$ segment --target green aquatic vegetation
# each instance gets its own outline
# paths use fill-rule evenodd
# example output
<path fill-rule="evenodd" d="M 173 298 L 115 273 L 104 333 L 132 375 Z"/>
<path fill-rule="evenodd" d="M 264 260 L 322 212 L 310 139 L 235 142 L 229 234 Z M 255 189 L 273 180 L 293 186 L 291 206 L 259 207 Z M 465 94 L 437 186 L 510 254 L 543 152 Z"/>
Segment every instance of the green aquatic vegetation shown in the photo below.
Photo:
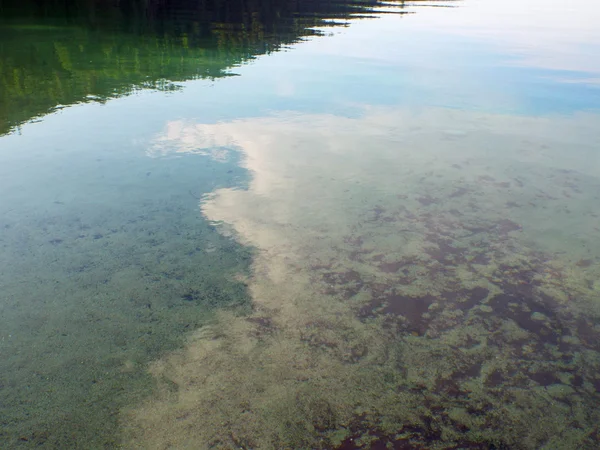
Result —
<path fill-rule="evenodd" d="M 181 345 L 192 330 L 214 322 L 216 313 L 224 309 L 234 316 L 249 314 L 248 269 L 254 250 L 220 234 L 198 214 L 198 200 L 214 189 L 226 186 L 245 187 L 244 174 L 236 160 L 220 161 L 214 170 L 201 162 L 211 157 L 154 162 L 119 140 L 88 147 L 92 158 L 68 145 L 66 158 L 50 138 L 41 148 L 22 147 L 18 151 L 44 156 L 26 161 L 28 178 L 17 170 L 2 178 L 3 198 L 0 222 L 2 249 L 0 261 L 2 353 L 0 391 L 3 425 L 0 435 L 1 447 L 99 448 L 120 446 L 119 411 L 162 388 L 175 395 L 178 384 L 164 377 L 158 388 L 146 370 L 148 362 Z M 348 17 L 358 9 L 345 3 L 315 5 L 316 10 L 305 14 L 300 6 L 279 2 L 240 3 L 238 8 L 204 2 L 181 2 L 183 10 L 156 2 L 81 2 L 66 10 L 70 2 L 23 2 L 11 10 L 7 1 L 0 4 L 0 134 L 6 134 L 59 109 L 83 102 L 103 102 L 144 89 L 167 91 L 179 89 L 178 83 L 190 79 L 215 79 L 231 75 L 232 68 L 303 38 L 320 34 L 313 26 L 324 26 L 327 17 Z"/>
<path fill-rule="evenodd" d="M 3 287 L 0 321 L 2 331 L 0 371 L 2 375 L 1 403 L 3 426 L 0 438 L 3 448 L 46 446 L 53 448 L 118 447 L 118 410 L 152 393 L 155 385 L 146 370 L 147 363 L 167 351 L 180 347 L 189 332 L 214 320 L 215 310 L 227 309 L 237 314 L 247 314 L 251 308 L 245 280 L 253 251 L 219 235 L 211 224 L 198 218 L 197 201 L 178 184 L 171 181 L 148 183 L 149 176 L 161 180 L 161 166 L 154 165 L 151 176 L 142 175 L 136 181 L 144 186 L 143 199 L 131 194 L 126 202 L 118 192 L 120 184 L 102 195 L 100 204 L 77 200 L 47 204 L 42 202 L 43 214 L 34 206 L 14 205 L 6 199 L 0 226 L 2 230 L 2 253 L 0 257 L 0 281 Z M 228 186 L 231 164 L 219 163 L 207 166 L 199 159 L 173 165 L 184 185 L 194 179 L 197 192 L 209 192 L 215 182 Z M 112 168 L 129 190 L 135 182 L 128 171 L 115 163 Z M 80 195 L 97 196 L 95 189 L 76 183 Z M 148 164 L 148 159 L 135 159 L 135 165 Z"/>
<path fill-rule="evenodd" d="M 205 442 L 205 448 L 341 448 L 400 447 L 441 449 L 454 448 L 593 448 L 597 441 L 600 342 L 598 292 L 589 282 L 596 279 L 600 269 L 596 228 L 566 240 L 558 253 L 548 235 L 577 227 L 596 199 L 597 178 L 553 168 L 515 167 L 521 134 L 532 129 L 536 119 L 438 110 L 416 117 L 409 111 L 390 108 L 355 119 L 326 116 L 263 117 L 202 128 L 240 142 L 255 142 L 257 136 L 270 136 L 268 145 L 242 147 L 252 177 L 247 191 L 221 190 L 202 207 L 208 217 L 234 226 L 240 241 L 257 247 L 249 286 L 254 308 L 250 318 L 221 315 L 218 324 L 200 329 L 184 348 L 152 364 L 155 379 L 177 383 L 177 394 L 165 392 L 123 411 L 123 428 L 128 445 L 183 445 L 187 442 Z M 508 136 L 514 153 L 503 152 L 492 164 L 477 158 L 489 136 L 478 124 L 487 122 Z M 462 140 L 446 140 L 436 125 L 473 122 Z M 577 211 L 551 223 L 541 234 L 537 215 L 564 209 L 565 204 Z M 362 133 L 366 124 L 389 138 L 379 142 Z M 563 118 L 546 126 L 569 130 L 576 125 L 571 119 Z M 563 192 L 568 185 L 580 192 L 576 205 Z M 514 197 L 529 207 L 506 206 Z M 573 245 L 583 238 L 593 249 Z M 387 145 L 401 135 L 402 146 Z M 362 164 L 366 148 L 372 165 Z M 440 144 L 418 147 L 421 140 Z M 321 130 L 308 124 L 327 123 Z M 520 181 L 526 176 L 533 189 Z M 420 133 L 409 134 L 418 124 Z"/>

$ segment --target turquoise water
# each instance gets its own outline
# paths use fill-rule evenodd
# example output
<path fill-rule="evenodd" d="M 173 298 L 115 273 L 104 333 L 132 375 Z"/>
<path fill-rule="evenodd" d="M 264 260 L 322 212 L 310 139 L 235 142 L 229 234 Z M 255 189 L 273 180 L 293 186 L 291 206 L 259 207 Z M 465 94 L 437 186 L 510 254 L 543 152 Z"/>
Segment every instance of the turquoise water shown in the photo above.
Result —
<path fill-rule="evenodd" d="M 600 83 L 600 9 L 583 0 L 560 6 L 541 1 L 287 2 L 131 2 L 118 4 L 7 2 L 0 7 L 0 307 L 0 447 L 93 448 L 553 449 L 598 448 L 600 390 Z"/>

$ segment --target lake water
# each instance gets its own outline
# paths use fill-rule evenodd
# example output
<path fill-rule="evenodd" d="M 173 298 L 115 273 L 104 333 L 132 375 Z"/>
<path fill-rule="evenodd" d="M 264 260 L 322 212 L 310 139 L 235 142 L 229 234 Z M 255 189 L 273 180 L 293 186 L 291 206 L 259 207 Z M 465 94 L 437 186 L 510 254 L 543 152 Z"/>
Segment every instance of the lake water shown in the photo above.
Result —
<path fill-rule="evenodd" d="M 271 449 L 597 449 L 600 443 L 600 8 L 591 1 L 505 0 L 425 1 L 162 1 L 80 2 L 0 1 L 0 448 Z"/>

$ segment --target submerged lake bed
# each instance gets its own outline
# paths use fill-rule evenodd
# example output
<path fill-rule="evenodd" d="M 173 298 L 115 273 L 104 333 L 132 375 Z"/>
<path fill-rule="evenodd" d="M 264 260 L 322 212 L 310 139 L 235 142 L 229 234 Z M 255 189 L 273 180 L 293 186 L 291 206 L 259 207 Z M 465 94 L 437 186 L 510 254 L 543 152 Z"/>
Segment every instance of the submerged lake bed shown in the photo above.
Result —
<path fill-rule="evenodd" d="M 594 449 L 599 445 L 600 357 L 600 75 L 600 9 L 581 0 L 569 5 L 483 0 L 457 1 L 284 3 L 124 2 L 119 5 L 10 5 L 1 10 L 0 205 L 0 403 L 2 422 L 0 446 L 61 448 L 430 449 Z"/>

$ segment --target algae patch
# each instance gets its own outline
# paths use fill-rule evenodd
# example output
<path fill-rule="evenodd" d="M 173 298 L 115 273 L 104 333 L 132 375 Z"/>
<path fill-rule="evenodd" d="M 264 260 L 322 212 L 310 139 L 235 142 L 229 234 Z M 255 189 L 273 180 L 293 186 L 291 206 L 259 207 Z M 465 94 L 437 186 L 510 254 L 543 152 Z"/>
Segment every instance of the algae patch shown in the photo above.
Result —
<path fill-rule="evenodd" d="M 599 181 L 585 171 L 532 163 L 527 155 L 531 144 L 520 139 L 522 133 L 535 133 L 530 139 L 542 146 L 579 126 L 567 118 L 546 119 L 518 118 L 433 109 L 418 115 L 395 109 L 371 110 L 360 119 L 325 116 L 266 117 L 213 125 L 188 125 L 196 135 L 240 143 L 245 166 L 253 176 L 247 191 L 221 189 L 201 206 L 209 219 L 231 225 L 239 241 L 257 248 L 249 284 L 254 310 L 247 319 L 222 313 L 218 325 L 201 328 L 182 350 L 155 362 L 151 373 L 178 385 L 176 393 L 167 392 L 123 413 L 124 434 L 130 447 L 225 448 L 363 448 L 405 446 L 409 448 L 591 448 L 597 443 L 600 355 L 599 307 L 593 282 L 600 274 L 599 230 L 589 226 Z M 465 132 L 450 138 L 435 127 L 437 123 Z M 595 127 L 580 132 L 582 143 L 598 135 Z M 554 235 L 563 236 L 558 250 Z"/>

